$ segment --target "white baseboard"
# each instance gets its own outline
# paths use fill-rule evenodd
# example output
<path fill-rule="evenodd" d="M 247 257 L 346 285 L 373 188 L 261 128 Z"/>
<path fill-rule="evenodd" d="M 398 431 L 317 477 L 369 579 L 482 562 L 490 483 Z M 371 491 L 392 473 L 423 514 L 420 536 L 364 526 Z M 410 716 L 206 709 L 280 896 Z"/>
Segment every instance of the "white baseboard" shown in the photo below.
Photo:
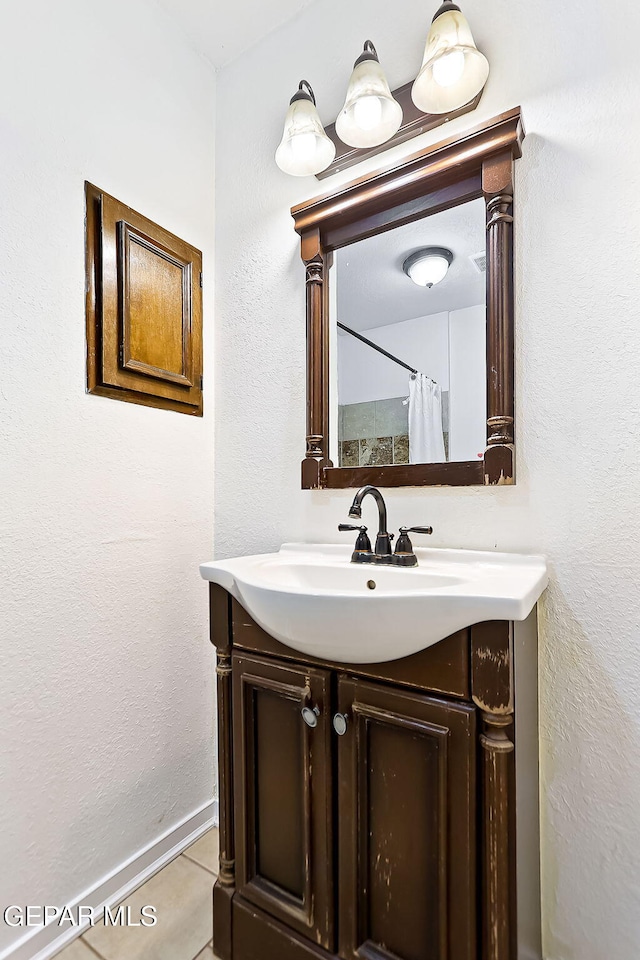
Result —
<path fill-rule="evenodd" d="M 212 799 L 150 844 L 143 848 L 105 877 L 100 880 L 68 905 L 72 909 L 80 905 L 88 905 L 99 913 L 106 907 L 112 908 L 127 897 L 208 830 L 218 823 L 218 801 Z M 61 930 L 54 922 L 46 926 L 33 929 L 14 945 L 0 954 L 0 960 L 48 960 L 83 933 L 89 924 Z"/>

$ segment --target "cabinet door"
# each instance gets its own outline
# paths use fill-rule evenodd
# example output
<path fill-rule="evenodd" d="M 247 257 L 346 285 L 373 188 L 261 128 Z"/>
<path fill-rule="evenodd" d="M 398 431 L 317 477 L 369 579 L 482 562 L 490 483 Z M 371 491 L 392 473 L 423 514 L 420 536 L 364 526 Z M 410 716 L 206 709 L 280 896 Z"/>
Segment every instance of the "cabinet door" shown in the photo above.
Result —
<path fill-rule="evenodd" d="M 236 815 L 237 885 L 242 896 L 303 935 L 331 950 L 333 946 L 333 864 L 331 831 L 332 797 L 332 773 L 330 755 L 329 673 L 234 652 L 233 661 L 235 797 Z M 308 707 L 307 717 L 315 726 L 306 724 L 301 711 Z"/>
<path fill-rule="evenodd" d="M 477 960 L 475 895 L 476 889 L 475 820 L 475 709 L 469 706 L 342 677 L 339 681 L 339 711 L 347 717 L 346 732 L 339 738 L 339 927 L 340 955 L 347 960 Z"/>

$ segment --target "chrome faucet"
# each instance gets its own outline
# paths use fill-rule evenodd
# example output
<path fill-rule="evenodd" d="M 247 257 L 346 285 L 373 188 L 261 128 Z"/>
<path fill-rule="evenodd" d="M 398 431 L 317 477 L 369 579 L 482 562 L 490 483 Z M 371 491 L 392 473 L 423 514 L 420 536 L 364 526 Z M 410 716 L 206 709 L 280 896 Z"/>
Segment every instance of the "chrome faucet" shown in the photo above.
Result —
<path fill-rule="evenodd" d="M 349 512 L 349 518 L 359 520 L 362 516 L 362 503 L 367 495 L 371 495 L 376 502 L 378 509 L 378 530 L 375 547 L 372 552 L 366 526 L 355 526 L 341 523 L 337 529 L 342 532 L 358 530 L 359 534 L 351 560 L 356 563 L 370 563 L 405 566 L 416 566 L 418 562 L 408 533 L 432 534 L 433 530 L 431 526 L 401 527 L 395 551 L 392 552 L 391 542 L 394 535 L 387 532 L 387 514 L 385 501 L 380 491 L 372 485 L 365 485 L 356 493 Z"/>

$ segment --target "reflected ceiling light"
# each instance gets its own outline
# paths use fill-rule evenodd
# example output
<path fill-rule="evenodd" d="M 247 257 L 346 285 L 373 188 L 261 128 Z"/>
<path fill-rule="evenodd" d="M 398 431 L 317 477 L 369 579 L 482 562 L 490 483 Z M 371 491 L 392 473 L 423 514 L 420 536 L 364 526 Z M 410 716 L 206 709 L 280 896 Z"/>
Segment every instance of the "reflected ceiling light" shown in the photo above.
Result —
<path fill-rule="evenodd" d="M 328 167 L 335 157 L 336 146 L 326 134 L 316 108 L 315 96 L 309 82 L 302 80 L 297 91 L 292 98 L 285 120 L 283 136 L 275 156 L 277 165 L 283 172 L 295 176 L 315 175 Z"/>
<path fill-rule="evenodd" d="M 362 53 L 355 62 L 348 88 L 345 103 L 336 121 L 336 132 L 342 141 L 351 147 L 364 148 L 380 145 L 392 137 L 400 128 L 403 116 L 401 106 L 393 97 L 373 43 L 367 39 Z"/>
<path fill-rule="evenodd" d="M 415 106 L 425 113 L 440 114 L 455 110 L 467 104 L 483 89 L 489 74 L 488 60 L 477 49 L 468 23 L 457 4 L 450 0 L 444 0 L 433 19 L 426 44 L 422 67 L 413 85 L 411 94 Z"/>
<path fill-rule="evenodd" d="M 444 279 L 454 258 L 452 253 L 449 249 L 440 247 L 425 247 L 408 256 L 403 263 L 403 269 L 406 275 L 417 285 L 430 288 Z"/>

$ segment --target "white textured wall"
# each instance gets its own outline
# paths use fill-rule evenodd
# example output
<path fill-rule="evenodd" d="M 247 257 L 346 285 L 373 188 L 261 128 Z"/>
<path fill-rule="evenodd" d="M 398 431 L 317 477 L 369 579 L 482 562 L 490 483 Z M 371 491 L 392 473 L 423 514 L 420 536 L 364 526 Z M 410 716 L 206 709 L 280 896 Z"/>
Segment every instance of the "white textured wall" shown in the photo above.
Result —
<path fill-rule="evenodd" d="M 206 636 L 206 595 L 196 567 L 212 550 L 213 404 L 211 352 L 213 243 L 214 75 L 177 37 L 175 27 L 147 0 L 116 0 L 100 5 L 79 0 L 26 0 L 3 7 L 0 64 L 0 492 L 0 706 L 2 733 L 2 801 L 0 805 L 0 904 L 66 904 L 212 797 L 212 655 Z M 203 250 L 205 269 L 205 402 L 204 420 L 85 395 L 83 182 L 86 178 Z M 0 926 L 0 951 L 27 931 Z"/>
<path fill-rule="evenodd" d="M 433 522 L 435 545 L 542 551 L 549 557 L 552 582 L 541 610 L 541 668 L 544 916 L 546 957 L 550 960 L 637 960 L 640 943 L 640 454 L 640 183 L 637 158 L 640 145 L 638 38 L 640 10 L 635 0 L 517 3 L 512 0 L 465 0 L 464 8 L 493 67 L 488 87 L 475 116 L 458 119 L 445 129 L 449 136 L 521 102 L 529 134 L 517 172 L 517 383 L 518 484 L 514 488 L 389 490 L 390 524 Z M 393 86 L 410 79 L 417 69 L 433 7 L 411 0 L 321 1 L 222 72 L 218 81 L 217 228 L 218 253 L 216 538 L 219 556 L 276 549 L 283 540 L 337 540 L 336 523 L 345 519 L 351 492 L 301 492 L 299 477 L 305 430 L 304 282 L 289 206 L 320 192 L 315 180 L 297 181 L 280 173 L 272 161 L 287 103 L 302 76 L 313 83 L 326 121 L 340 108 L 353 60 L 367 37 L 375 41 Z M 337 187 L 349 174 L 323 184 Z M 437 132 L 422 139 L 422 145 L 443 135 Z"/>

